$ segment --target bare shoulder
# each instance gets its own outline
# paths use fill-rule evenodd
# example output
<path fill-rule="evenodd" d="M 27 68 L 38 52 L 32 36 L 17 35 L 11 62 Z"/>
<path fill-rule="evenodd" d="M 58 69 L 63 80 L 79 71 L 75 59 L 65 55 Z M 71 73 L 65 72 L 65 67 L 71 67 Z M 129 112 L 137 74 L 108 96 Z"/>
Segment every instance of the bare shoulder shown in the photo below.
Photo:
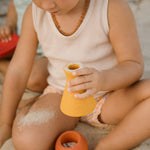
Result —
<path fill-rule="evenodd" d="M 110 25 L 114 25 L 113 26 L 118 24 L 119 26 L 119 22 L 122 23 L 123 26 L 123 23 L 126 24 L 130 22 L 133 23 L 135 22 L 133 14 L 131 9 L 130 8 L 128 3 L 127 0 L 109 0 L 108 13 L 108 18 L 110 27 L 113 27 Z"/>
<path fill-rule="evenodd" d="M 131 14 L 131 10 L 127 1 L 128 0 L 109 0 L 109 11 L 113 12 L 111 13 L 116 13 L 120 12 L 121 13 L 126 12 L 130 12 Z"/>
<path fill-rule="evenodd" d="M 127 8 L 125 7 L 129 6 L 127 0 L 109 0 L 109 6 L 113 6 L 113 7 L 122 9 L 123 8 Z M 114 10 L 115 10 L 115 9 L 114 8 Z"/>
<path fill-rule="evenodd" d="M 109 38 L 113 46 L 115 52 L 118 57 L 118 60 L 119 62 L 127 60 L 133 60 L 138 62 L 142 62 L 142 58 L 141 49 L 138 36 L 136 24 L 132 11 L 127 1 L 128 0 L 109 0 L 108 9 L 108 14 L 109 32 Z"/>
<path fill-rule="evenodd" d="M 25 16 L 28 16 L 28 14 L 31 18 L 32 14 L 32 3 L 30 4 L 29 5 L 26 10 L 25 13 L 24 17 Z"/>
<path fill-rule="evenodd" d="M 31 48 L 36 47 L 35 50 L 37 47 L 38 41 L 36 32 L 35 31 L 35 30 L 33 22 L 32 11 L 32 2 L 27 8 L 24 14 L 23 19 L 21 30 L 20 43 L 28 43 L 28 47 L 29 46 L 33 47 Z M 28 49 L 30 49 L 29 47 Z"/>
<path fill-rule="evenodd" d="M 31 32 L 31 34 L 34 30 L 33 20 L 32 15 L 32 2 L 27 8 L 24 14 L 22 25 L 22 34 L 25 30 L 26 33 L 26 30 Z"/>

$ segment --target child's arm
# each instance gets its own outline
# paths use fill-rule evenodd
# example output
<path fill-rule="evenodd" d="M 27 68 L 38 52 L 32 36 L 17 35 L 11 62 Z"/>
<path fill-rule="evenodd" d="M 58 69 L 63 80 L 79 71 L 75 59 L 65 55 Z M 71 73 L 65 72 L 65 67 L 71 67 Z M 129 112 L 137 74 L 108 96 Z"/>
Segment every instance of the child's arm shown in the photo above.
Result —
<path fill-rule="evenodd" d="M 114 90 L 126 87 L 132 84 L 138 80 L 141 76 L 143 74 L 144 66 L 142 54 L 137 32 L 135 20 L 131 10 L 126 0 L 110 0 L 109 3 L 109 10 L 108 17 L 110 28 L 109 37 L 117 57 L 118 63 L 120 63 L 116 67 L 104 72 L 104 80 L 105 84 L 103 85 L 103 89 L 106 90 Z"/>
<path fill-rule="evenodd" d="M 86 75 L 80 77 L 73 80 L 69 83 L 70 87 L 70 92 L 78 91 L 82 89 L 89 89 L 87 93 L 83 94 L 81 94 L 75 95 L 80 98 L 84 98 L 89 96 L 99 91 L 108 91 L 120 89 L 128 86 L 139 80 L 143 72 L 143 60 L 141 52 L 141 50 L 137 33 L 135 21 L 132 13 L 126 1 L 124 0 L 109 0 L 108 16 L 109 24 L 110 29 L 109 36 L 111 42 L 117 57 L 118 62 L 117 66 L 111 69 L 100 72 L 94 69 L 86 68 L 82 70 L 78 70 L 76 71 L 76 75 Z"/>
<path fill-rule="evenodd" d="M 25 89 L 28 78 L 31 71 L 35 56 L 38 43 L 36 33 L 34 30 L 32 16 L 32 6 L 30 5 L 27 9 L 24 16 L 21 34 L 15 53 L 8 68 L 8 70 L 6 74 L 4 84 L 3 86 L 2 99 L 0 114 L 0 123 L 7 124 L 11 127 L 16 113 L 17 106 L 20 100 Z"/>
<path fill-rule="evenodd" d="M 8 7 L 8 11 L 6 19 L 6 21 L 5 26 L 4 24 L 1 28 L 0 26 L 0 39 L 6 42 L 10 40 L 11 39 L 11 35 L 12 33 L 16 33 L 17 23 L 17 14 L 15 6 L 13 0 L 11 0 Z"/>

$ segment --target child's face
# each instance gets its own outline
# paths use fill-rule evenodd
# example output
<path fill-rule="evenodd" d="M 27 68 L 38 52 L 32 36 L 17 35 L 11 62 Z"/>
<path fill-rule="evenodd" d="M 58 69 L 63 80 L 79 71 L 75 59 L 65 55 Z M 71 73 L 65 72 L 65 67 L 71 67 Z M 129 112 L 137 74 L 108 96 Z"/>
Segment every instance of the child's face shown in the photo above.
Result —
<path fill-rule="evenodd" d="M 33 1 L 36 5 L 42 9 L 54 14 L 59 15 L 68 13 L 69 11 L 76 7 L 80 0 L 33 0 Z"/>

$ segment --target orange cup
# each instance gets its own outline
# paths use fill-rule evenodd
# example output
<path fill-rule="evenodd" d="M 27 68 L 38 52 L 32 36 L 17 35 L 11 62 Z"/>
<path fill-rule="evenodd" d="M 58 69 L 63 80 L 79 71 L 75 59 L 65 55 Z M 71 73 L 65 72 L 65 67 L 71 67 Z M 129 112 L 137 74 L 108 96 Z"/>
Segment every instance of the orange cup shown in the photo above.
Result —
<path fill-rule="evenodd" d="M 72 117 L 79 117 L 84 116 L 89 114 L 94 110 L 96 106 L 96 102 L 93 96 L 87 97 L 89 98 L 81 99 L 75 98 L 74 93 L 75 95 L 75 92 L 71 93 L 67 91 L 68 87 L 67 82 L 74 78 L 78 77 L 73 75 L 72 74 L 73 71 L 84 67 L 83 66 L 81 63 L 71 63 L 69 64 L 64 67 L 64 71 L 66 75 L 67 80 L 66 83 L 65 89 L 63 95 L 60 106 L 61 111 L 65 114 Z M 84 91 L 77 91 L 80 93 L 86 92 Z"/>
<path fill-rule="evenodd" d="M 55 145 L 55 150 L 88 150 L 88 144 L 86 140 L 83 135 L 82 135 L 79 133 L 75 131 L 67 131 L 63 133 L 58 137 L 58 138 Z M 63 145 L 67 145 L 67 143 L 74 143 L 73 146 L 68 147 Z"/>

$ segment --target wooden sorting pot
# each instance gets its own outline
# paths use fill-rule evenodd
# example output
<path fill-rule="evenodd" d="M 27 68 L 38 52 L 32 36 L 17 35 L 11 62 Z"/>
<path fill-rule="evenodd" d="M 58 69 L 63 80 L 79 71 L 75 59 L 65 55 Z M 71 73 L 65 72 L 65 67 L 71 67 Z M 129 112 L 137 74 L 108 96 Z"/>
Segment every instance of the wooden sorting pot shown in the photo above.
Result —
<path fill-rule="evenodd" d="M 63 133 L 58 137 L 58 138 L 55 145 L 55 150 L 88 150 L 88 144 L 85 138 L 79 133 L 75 131 L 67 131 Z M 70 142 L 72 142 L 77 143 L 71 147 L 66 147 L 62 144 L 67 143 Z"/>

